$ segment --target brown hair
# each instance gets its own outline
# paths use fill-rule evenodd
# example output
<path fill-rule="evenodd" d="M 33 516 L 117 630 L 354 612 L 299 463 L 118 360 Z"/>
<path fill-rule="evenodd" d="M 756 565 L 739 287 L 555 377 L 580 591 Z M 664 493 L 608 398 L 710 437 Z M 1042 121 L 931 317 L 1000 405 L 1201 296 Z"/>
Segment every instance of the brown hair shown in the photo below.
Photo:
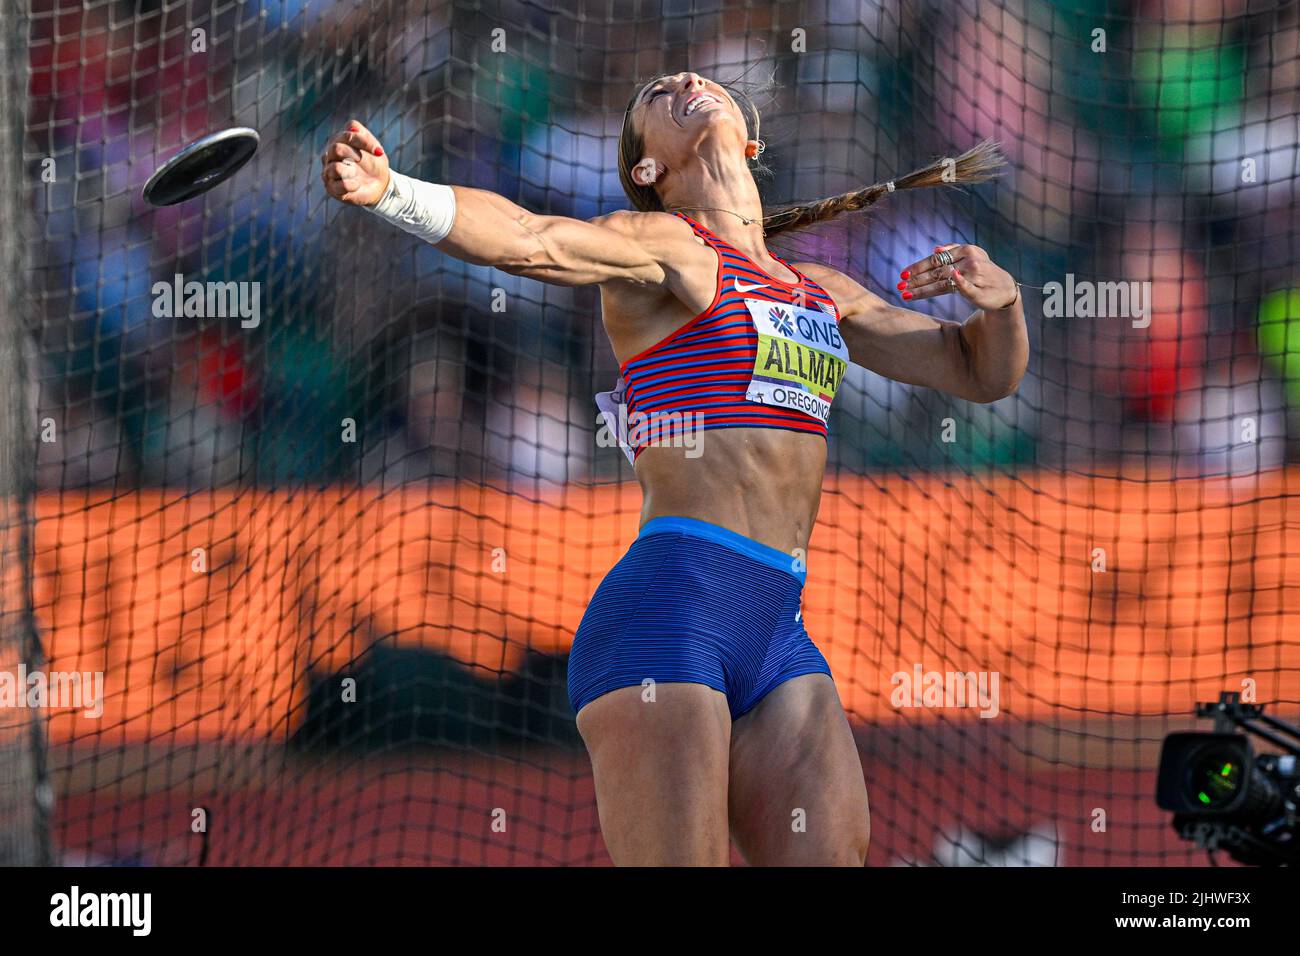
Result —
<path fill-rule="evenodd" d="M 1007 161 L 995 141 L 984 140 L 955 158 L 942 158 L 887 183 L 877 183 L 861 189 L 810 202 L 792 204 L 764 214 L 763 223 L 764 236 L 769 237 L 831 219 L 841 214 L 864 210 L 891 191 L 941 185 L 962 185 L 984 182 L 998 175 Z M 630 100 L 625 111 L 619 145 L 618 168 L 620 182 L 634 209 L 645 212 L 665 211 L 659 196 L 652 186 L 640 186 L 632 180 L 631 171 L 644 155 L 644 142 L 631 120 L 633 109 L 642 90 L 661 75 L 640 86 Z M 718 83 L 735 99 L 745 119 L 748 139 L 758 139 L 760 117 L 751 97 L 739 88 L 723 83 Z M 759 156 L 751 160 L 751 171 L 757 176 L 768 171 Z"/>

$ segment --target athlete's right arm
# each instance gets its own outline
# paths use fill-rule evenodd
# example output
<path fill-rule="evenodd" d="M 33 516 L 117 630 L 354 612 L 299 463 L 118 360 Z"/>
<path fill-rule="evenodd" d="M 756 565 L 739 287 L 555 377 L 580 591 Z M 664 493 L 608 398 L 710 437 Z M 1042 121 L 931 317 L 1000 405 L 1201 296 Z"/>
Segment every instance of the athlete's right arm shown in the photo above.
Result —
<path fill-rule="evenodd" d="M 322 178 L 327 194 L 343 203 L 365 207 L 396 206 L 391 186 L 415 193 L 401 198 L 425 220 L 423 235 L 441 251 L 463 260 L 561 286 L 626 282 L 659 287 L 668 281 L 662 248 L 656 234 L 664 230 L 647 221 L 660 218 L 631 212 L 616 212 L 587 222 L 566 217 L 535 215 L 500 195 L 485 190 L 455 186 L 447 190 L 392 175 L 377 138 L 356 121 L 330 139 L 322 156 Z M 422 193 L 428 197 L 425 209 L 417 209 Z"/>
<path fill-rule="evenodd" d="M 618 212 L 587 221 L 561 216 L 537 216 L 498 194 L 483 190 L 453 186 L 458 210 L 450 233 L 435 247 L 460 259 L 553 284 L 571 286 L 617 281 L 656 286 L 663 285 L 667 277 L 663 265 L 637 237 L 636 213 Z"/>

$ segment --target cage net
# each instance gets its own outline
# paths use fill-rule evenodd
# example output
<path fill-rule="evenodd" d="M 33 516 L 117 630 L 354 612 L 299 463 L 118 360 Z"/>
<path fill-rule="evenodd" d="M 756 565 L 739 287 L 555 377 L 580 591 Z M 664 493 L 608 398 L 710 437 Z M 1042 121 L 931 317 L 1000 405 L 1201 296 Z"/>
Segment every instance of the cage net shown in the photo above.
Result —
<path fill-rule="evenodd" d="M 457 261 L 324 196 L 318 162 L 327 138 L 355 117 L 379 136 L 395 169 L 422 179 L 492 190 L 535 212 L 587 218 L 627 206 L 617 179 L 617 138 L 627 98 L 653 75 L 684 70 L 761 86 L 766 203 L 819 198 L 887 179 L 992 137 L 1010 158 L 1009 173 L 989 185 L 895 193 L 869 211 L 798 233 L 774 251 L 842 269 L 890 300 L 899 270 L 943 242 L 976 242 L 1022 283 L 1033 358 L 1016 394 L 983 406 L 851 368 L 831 421 L 825 495 L 809 551 L 803 619 L 830 663 L 862 755 L 874 815 L 870 862 L 881 865 L 1181 864 L 1202 862 L 1153 803 L 1155 756 L 1166 732 L 1194 727 L 1193 704 L 1237 690 L 1287 716 L 1300 706 L 1300 511 L 1294 500 L 1300 339 L 1296 198 L 1300 29 L 1294 4 L 1106 0 L 816 3 L 599 0 L 488 2 L 273 0 L 32 0 L 4 42 L 15 94 L 0 97 L 0 136 L 23 136 L 0 210 L 7 296 L 0 310 L 4 429 L 0 664 L 13 675 L 0 722 L 0 856 L 94 864 L 584 864 L 605 862 L 588 766 L 565 691 L 566 651 L 589 596 L 636 534 L 642 494 L 591 400 L 618 376 L 592 288 L 558 288 Z M 195 200 L 155 209 L 140 194 L 153 169 L 194 138 L 235 125 L 258 129 L 262 147 L 240 174 Z M 915 307 L 958 320 L 970 310 L 948 296 Z"/>
<path fill-rule="evenodd" d="M 28 266 L 22 226 L 28 218 L 21 189 L 11 188 L 0 192 L 0 333 L 0 674 L 22 672 L 42 665 L 33 627 L 30 568 L 33 444 L 19 437 L 27 434 L 34 410 L 24 385 L 28 377 L 24 315 Z M 49 792 L 43 774 L 44 746 L 39 712 L 25 707 L 1 706 L 0 711 L 0 865 L 36 865 L 50 862 L 47 818 Z M 0 3 L 0 152 L 4 165 L 4 178 L 15 184 L 22 180 L 23 92 L 20 80 L 26 73 L 20 4 L 5 1 Z"/>

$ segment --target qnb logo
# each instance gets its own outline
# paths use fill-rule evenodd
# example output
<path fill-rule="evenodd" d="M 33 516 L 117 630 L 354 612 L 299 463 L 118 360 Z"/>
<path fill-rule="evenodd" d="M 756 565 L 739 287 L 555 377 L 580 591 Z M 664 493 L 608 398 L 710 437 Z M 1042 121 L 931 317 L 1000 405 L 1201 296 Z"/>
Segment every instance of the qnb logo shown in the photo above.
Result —
<path fill-rule="evenodd" d="M 809 315 L 799 315 L 796 320 L 799 331 L 803 338 L 814 347 L 825 345 L 837 351 L 844 347 L 836 321 L 818 321 L 813 317 L 816 313 Z"/>
<path fill-rule="evenodd" d="M 77 885 L 73 885 L 68 893 L 56 893 L 51 898 L 50 925 L 56 927 L 70 928 L 83 927 L 129 927 L 135 936 L 148 936 L 151 931 L 151 893 L 82 893 Z"/>
<path fill-rule="evenodd" d="M 769 310 L 768 317 L 774 328 L 783 335 L 790 336 L 794 334 L 794 326 L 790 314 L 785 310 L 779 307 L 774 307 Z"/>

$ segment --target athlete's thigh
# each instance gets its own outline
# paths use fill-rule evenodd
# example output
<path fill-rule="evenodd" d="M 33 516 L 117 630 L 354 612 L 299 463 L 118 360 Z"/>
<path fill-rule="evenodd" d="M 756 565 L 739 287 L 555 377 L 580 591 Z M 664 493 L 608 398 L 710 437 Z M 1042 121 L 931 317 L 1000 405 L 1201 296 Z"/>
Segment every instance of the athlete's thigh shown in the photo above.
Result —
<path fill-rule="evenodd" d="M 861 761 L 833 681 L 826 674 L 810 674 L 791 679 L 775 688 L 753 709 L 736 720 L 731 735 L 730 819 L 733 838 L 749 862 L 756 865 L 863 865 L 869 839 L 869 810 Z"/>
<path fill-rule="evenodd" d="M 591 757 L 602 831 L 610 856 L 617 865 L 727 865 L 729 858 L 727 803 L 729 744 L 731 721 L 726 696 L 700 683 L 661 683 L 654 686 L 652 695 L 639 685 L 608 692 L 580 709 L 576 722 Z"/>

